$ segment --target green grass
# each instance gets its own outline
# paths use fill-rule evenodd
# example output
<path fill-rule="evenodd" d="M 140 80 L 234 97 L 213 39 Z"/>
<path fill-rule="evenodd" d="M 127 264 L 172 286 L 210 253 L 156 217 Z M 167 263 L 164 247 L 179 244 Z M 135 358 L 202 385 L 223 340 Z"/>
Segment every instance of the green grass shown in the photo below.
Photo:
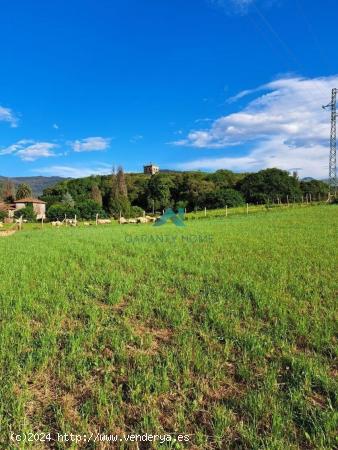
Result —
<path fill-rule="evenodd" d="M 333 449 L 337 444 L 337 313 L 335 293 L 337 289 L 337 206 L 281 209 L 249 215 L 235 215 L 226 219 L 187 220 L 187 227 L 139 225 L 109 226 L 52 229 L 49 225 L 42 230 L 26 226 L 22 232 L 0 240 L 0 297 L 1 301 L 0 334 L 1 364 L 0 389 L 0 437 L 3 449 L 50 448 L 36 443 L 20 446 L 9 441 L 9 431 L 92 432 L 189 433 L 193 444 L 175 448 L 214 449 Z M 114 448 L 90 445 L 79 447 L 56 443 L 54 448 Z M 166 444 L 155 448 L 174 448 Z"/>

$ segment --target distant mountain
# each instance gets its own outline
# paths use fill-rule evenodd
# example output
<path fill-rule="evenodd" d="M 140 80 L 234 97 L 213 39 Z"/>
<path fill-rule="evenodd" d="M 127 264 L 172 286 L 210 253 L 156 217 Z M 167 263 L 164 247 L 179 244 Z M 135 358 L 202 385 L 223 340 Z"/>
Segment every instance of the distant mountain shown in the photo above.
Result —
<path fill-rule="evenodd" d="M 60 182 L 66 179 L 61 177 L 55 176 L 48 177 L 40 176 L 33 177 L 9 177 L 14 182 L 15 186 L 21 183 L 25 183 L 30 185 L 32 189 L 34 196 L 40 196 L 45 188 L 52 186 L 59 182 Z M 8 179 L 6 177 L 0 176 L 0 183 Z"/>
<path fill-rule="evenodd" d="M 301 181 L 308 182 L 315 180 L 317 179 L 310 177 L 304 177 L 306 178 L 302 178 Z M 318 180 L 323 182 L 327 184 L 329 184 L 329 179 L 318 179 Z"/>

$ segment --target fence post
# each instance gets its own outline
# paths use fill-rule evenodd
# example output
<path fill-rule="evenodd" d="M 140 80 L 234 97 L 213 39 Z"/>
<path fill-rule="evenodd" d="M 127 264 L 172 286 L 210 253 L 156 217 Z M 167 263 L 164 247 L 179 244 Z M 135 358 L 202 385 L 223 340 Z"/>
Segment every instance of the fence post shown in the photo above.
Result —
<path fill-rule="evenodd" d="M 226 204 L 225 208 L 226 214 L 226 218 L 228 215 L 228 208 Z"/>
<path fill-rule="evenodd" d="M 247 202 L 246 207 L 246 213 L 248 216 L 249 210 L 249 205 Z"/>
<path fill-rule="evenodd" d="M 97 212 L 96 217 L 96 227 L 98 224 L 98 218 L 99 214 Z"/>
<path fill-rule="evenodd" d="M 43 228 L 44 224 L 44 218 L 42 215 L 41 224 L 41 228 Z"/>
<path fill-rule="evenodd" d="M 207 209 L 205 206 L 204 211 L 205 218 L 207 215 Z"/>

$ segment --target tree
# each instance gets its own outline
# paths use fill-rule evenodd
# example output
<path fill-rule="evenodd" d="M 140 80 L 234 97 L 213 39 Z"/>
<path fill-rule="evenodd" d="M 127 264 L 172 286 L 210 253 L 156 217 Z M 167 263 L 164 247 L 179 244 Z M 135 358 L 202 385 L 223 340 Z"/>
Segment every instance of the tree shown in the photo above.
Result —
<path fill-rule="evenodd" d="M 43 190 L 43 194 L 40 198 L 47 203 L 47 209 L 54 204 L 59 203 L 61 203 L 63 197 L 66 192 L 67 192 L 64 186 L 64 182 L 60 183 L 59 183 L 52 187 L 49 187 Z"/>
<path fill-rule="evenodd" d="M 133 174 L 126 176 L 126 180 L 128 192 L 128 197 L 132 205 L 142 206 L 145 210 L 147 206 L 147 190 L 149 178 L 147 175 L 141 174 Z"/>
<path fill-rule="evenodd" d="M 207 176 L 207 179 L 214 182 L 214 183 L 220 187 L 227 188 L 233 188 L 240 179 L 244 178 L 245 175 L 235 173 L 229 170 L 227 170 L 221 169 Z"/>
<path fill-rule="evenodd" d="M 129 201 L 127 197 L 118 196 L 117 197 L 110 199 L 109 208 L 109 213 L 113 215 L 113 216 L 117 218 L 120 214 L 125 217 L 129 217 L 130 216 L 131 206 Z"/>
<path fill-rule="evenodd" d="M 102 195 L 100 190 L 97 184 L 94 184 L 91 189 L 91 196 L 92 200 L 96 203 L 97 203 L 101 208 L 103 203 L 102 199 Z"/>
<path fill-rule="evenodd" d="M 329 190 L 329 186 L 325 183 L 321 181 L 317 180 L 312 180 L 308 181 L 301 181 L 300 183 L 300 187 L 302 191 L 303 195 L 311 195 L 312 199 L 316 199 L 317 200 L 320 198 L 324 199 L 328 194 Z"/>
<path fill-rule="evenodd" d="M 208 199 L 215 190 L 215 186 L 214 182 L 205 180 L 205 174 L 194 172 L 189 173 L 185 173 L 182 178 L 179 186 L 178 201 L 187 201 L 187 207 L 192 209 L 206 207 L 210 206 L 208 203 Z"/>
<path fill-rule="evenodd" d="M 285 201 L 287 197 L 292 198 L 299 198 L 301 195 L 300 185 L 297 179 L 289 175 L 289 172 L 274 168 L 273 168 L 271 169 L 267 169 L 247 175 L 238 185 L 247 202 L 252 202 L 267 203 L 278 200 Z"/>
<path fill-rule="evenodd" d="M 227 189 L 221 188 L 214 191 L 208 199 L 209 200 L 208 205 L 212 208 L 224 208 L 225 206 L 232 207 L 240 206 L 244 204 L 244 199 L 243 195 L 239 192 L 233 189 Z"/>
<path fill-rule="evenodd" d="M 54 221 L 56 220 L 60 220 L 62 221 L 65 217 L 66 216 L 69 218 L 74 218 L 76 214 L 78 216 L 79 216 L 79 212 L 76 208 L 60 203 L 56 203 L 58 204 L 54 204 L 48 208 L 47 212 L 47 216 L 50 220 Z"/>
<path fill-rule="evenodd" d="M 69 207 L 74 208 L 75 204 L 73 198 L 69 192 L 67 192 L 63 195 L 62 200 L 62 202 L 61 203 Z"/>
<path fill-rule="evenodd" d="M 32 191 L 31 186 L 25 183 L 22 183 L 18 185 L 16 192 L 16 199 L 20 200 L 21 199 L 28 198 L 32 196 Z"/>
<path fill-rule="evenodd" d="M 89 199 L 87 200 L 77 204 L 77 208 L 79 217 L 83 219 L 90 220 L 91 220 L 95 219 L 97 214 L 101 217 L 101 218 L 106 216 L 105 212 L 104 211 L 94 200 Z"/>
<path fill-rule="evenodd" d="M 25 207 L 15 211 L 14 213 L 14 217 L 19 218 L 22 216 L 23 218 L 24 219 L 30 222 L 35 222 L 36 220 L 36 214 L 33 208 L 33 205 L 30 204 Z"/>
<path fill-rule="evenodd" d="M 8 178 L 5 182 L 3 186 L 3 200 L 7 203 L 13 203 L 15 200 L 15 196 L 14 183 Z"/>
<path fill-rule="evenodd" d="M 124 172 L 122 166 L 119 166 L 116 177 L 117 179 L 117 184 L 118 194 L 123 197 L 128 197 L 127 185 L 126 184 Z"/>
<path fill-rule="evenodd" d="M 150 177 L 148 184 L 148 191 L 147 195 L 148 201 L 148 208 L 151 209 L 154 207 L 157 211 L 171 206 L 171 190 L 174 186 L 174 185 L 171 179 L 168 175 L 159 173 Z"/>
<path fill-rule="evenodd" d="M 111 188 L 109 198 L 108 207 L 108 211 L 116 217 L 120 214 L 124 216 L 129 216 L 131 206 L 128 198 L 127 189 L 123 168 L 119 167 L 116 175 L 114 168 L 111 177 Z"/>

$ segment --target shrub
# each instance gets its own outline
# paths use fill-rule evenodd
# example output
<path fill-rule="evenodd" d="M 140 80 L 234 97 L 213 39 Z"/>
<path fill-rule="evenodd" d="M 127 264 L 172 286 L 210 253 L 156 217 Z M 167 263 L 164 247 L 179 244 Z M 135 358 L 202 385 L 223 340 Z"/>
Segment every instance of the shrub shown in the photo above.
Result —
<path fill-rule="evenodd" d="M 0 221 L 4 221 L 4 219 L 8 217 L 7 213 L 4 211 L 0 210 Z"/>
<path fill-rule="evenodd" d="M 120 197 L 111 200 L 109 206 L 109 210 L 112 215 L 116 218 L 118 218 L 120 214 L 120 212 L 123 217 L 128 217 L 130 216 L 131 206 L 129 201 L 127 197 L 118 196 Z"/>
<path fill-rule="evenodd" d="M 302 195 L 299 181 L 288 173 L 287 171 L 283 171 L 275 168 L 271 168 L 247 175 L 238 185 L 241 191 L 248 202 L 270 202 L 277 201 L 277 199 L 284 200 L 289 196 L 289 198 L 298 197 Z"/>
<path fill-rule="evenodd" d="M 141 207 L 137 206 L 131 206 L 130 210 L 129 215 L 130 218 L 141 217 L 143 216 L 144 211 Z"/>
<path fill-rule="evenodd" d="M 183 209 L 187 208 L 188 204 L 188 202 L 183 200 L 181 200 L 177 202 L 175 206 L 177 210 L 179 209 Z"/>
<path fill-rule="evenodd" d="M 17 210 L 14 213 L 14 217 L 16 218 L 20 218 L 22 215 L 23 219 L 24 219 L 30 222 L 35 222 L 36 220 L 36 214 L 34 210 L 32 205 L 29 205 L 24 208 Z"/>
<path fill-rule="evenodd" d="M 104 218 L 107 216 L 105 212 L 102 208 L 96 201 L 92 200 L 86 200 L 82 202 L 77 204 L 78 213 L 80 218 L 88 220 L 91 220 L 95 219 L 97 214 L 98 214 L 100 218 Z"/>
<path fill-rule="evenodd" d="M 239 192 L 233 189 L 219 189 L 208 198 L 208 204 L 213 208 L 224 208 L 225 206 L 232 207 L 240 206 L 244 204 L 244 199 L 243 195 Z"/>
<path fill-rule="evenodd" d="M 47 215 L 48 219 L 52 221 L 59 220 L 63 220 L 65 216 L 65 215 L 69 218 L 74 218 L 76 214 L 78 216 L 79 216 L 79 212 L 76 208 L 63 204 L 58 203 L 53 205 L 49 207 L 47 211 Z"/>

